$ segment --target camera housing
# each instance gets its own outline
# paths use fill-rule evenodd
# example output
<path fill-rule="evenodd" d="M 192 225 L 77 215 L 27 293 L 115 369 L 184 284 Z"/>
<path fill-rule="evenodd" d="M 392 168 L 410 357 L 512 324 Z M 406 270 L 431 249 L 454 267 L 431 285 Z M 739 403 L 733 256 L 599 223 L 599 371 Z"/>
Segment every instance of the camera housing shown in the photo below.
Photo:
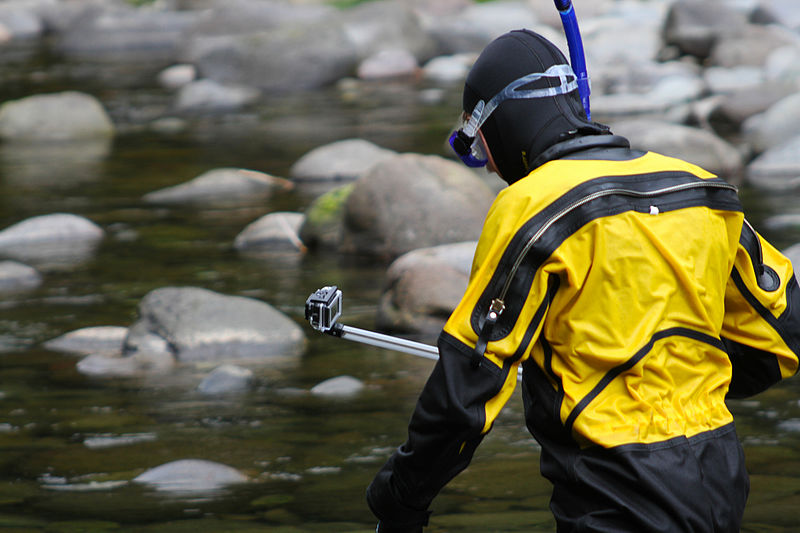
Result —
<path fill-rule="evenodd" d="M 327 332 L 331 330 L 342 313 L 342 291 L 336 286 L 327 286 L 313 292 L 306 301 L 305 306 L 305 317 L 313 328 L 322 332 Z"/>

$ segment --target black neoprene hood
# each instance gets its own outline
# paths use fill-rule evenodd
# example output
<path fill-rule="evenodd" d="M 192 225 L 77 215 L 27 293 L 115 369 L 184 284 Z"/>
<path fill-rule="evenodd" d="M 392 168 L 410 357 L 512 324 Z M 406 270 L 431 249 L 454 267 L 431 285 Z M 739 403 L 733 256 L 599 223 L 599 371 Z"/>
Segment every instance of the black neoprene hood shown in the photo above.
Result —
<path fill-rule="evenodd" d="M 578 136 L 608 133 L 608 127 L 588 121 L 577 89 L 568 93 L 541 98 L 507 100 L 501 103 L 481 128 L 498 170 L 504 180 L 512 184 L 532 171 L 531 163 L 545 150 L 558 143 Z M 530 73 L 541 73 L 556 64 L 568 64 L 566 57 L 555 45 L 540 35 L 529 30 L 515 30 L 499 37 L 488 45 L 480 55 L 467 76 L 463 96 L 463 109 L 470 114 L 480 99 L 487 102 L 510 83 Z M 558 86 L 559 80 L 550 78 L 543 78 L 523 88 L 530 89 Z"/>

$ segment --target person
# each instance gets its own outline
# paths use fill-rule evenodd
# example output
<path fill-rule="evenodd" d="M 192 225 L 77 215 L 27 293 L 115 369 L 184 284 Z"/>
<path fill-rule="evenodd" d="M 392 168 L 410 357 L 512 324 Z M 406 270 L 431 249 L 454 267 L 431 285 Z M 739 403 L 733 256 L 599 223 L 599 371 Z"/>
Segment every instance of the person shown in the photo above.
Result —
<path fill-rule="evenodd" d="M 691 163 L 655 153 L 635 150 L 606 126 L 587 119 L 566 58 L 554 44 L 530 30 L 516 30 L 501 36 L 485 47 L 468 74 L 463 92 L 464 126 L 450 139 L 462 160 L 471 165 L 485 164 L 508 183 L 491 206 L 478 242 L 467 291 L 447 321 L 437 342 L 440 356 L 421 393 L 409 424 L 407 441 L 394 452 L 367 488 L 367 503 L 379 520 L 377 532 L 417 533 L 428 523 L 432 499 L 452 478 L 466 468 L 516 386 L 520 366 L 526 426 L 541 446 L 540 471 L 552 484 L 550 506 L 559 532 L 738 531 L 749 490 L 743 455 L 726 399 L 750 396 L 797 372 L 800 349 L 800 294 L 791 263 L 748 224 L 734 186 Z"/>

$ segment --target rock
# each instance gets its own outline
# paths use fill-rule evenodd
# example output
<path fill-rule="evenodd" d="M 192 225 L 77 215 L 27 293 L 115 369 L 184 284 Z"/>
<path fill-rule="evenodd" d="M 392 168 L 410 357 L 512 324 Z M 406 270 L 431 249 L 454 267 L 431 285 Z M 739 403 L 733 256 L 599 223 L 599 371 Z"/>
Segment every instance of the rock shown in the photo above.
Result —
<path fill-rule="evenodd" d="M 146 203 L 169 204 L 191 203 L 196 204 L 208 204 L 214 206 L 260 202 L 276 190 L 290 190 L 293 186 L 290 181 L 257 171 L 245 169 L 231 168 L 220 168 L 210 170 L 187 182 L 146 194 L 143 198 Z"/>
<path fill-rule="evenodd" d="M 671 3 L 663 28 L 663 38 L 665 45 L 674 46 L 682 53 L 694 56 L 702 60 L 708 58 L 715 44 L 722 35 L 731 33 L 742 28 L 748 24 L 745 16 L 717 2 L 695 2 L 688 0 L 682 0 Z"/>
<path fill-rule="evenodd" d="M 359 178 L 373 165 L 396 154 L 396 152 L 383 148 L 363 139 L 347 139 L 323 145 L 313 149 L 305 154 L 292 165 L 289 172 L 290 178 L 296 182 L 330 182 L 353 181 Z"/>
<path fill-rule="evenodd" d="M 74 264 L 84 260 L 93 253 L 100 240 L 104 237 L 104 230 L 86 218 L 70 214 L 57 213 L 33 217 L 25 220 L 0 231 L 0 256 L 10 257 L 40 267 L 45 266 L 49 267 Z"/>
<path fill-rule="evenodd" d="M 43 346 L 48 350 L 86 355 L 94 353 L 100 353 L 121 354 L 124 340 L 128 333 L 128 328 L 116 326 L 96 326 L 78 329 L 67 333 L 44 343 Z"/>
<path fill-rule="evenodd" d="M 132 327 L 124 346 L 125 353 L 147 334 L 155 335 L 164 339 L 179 362 L 234 361 L 265 362 L 280 357 L 294 357 L 304 352 L 306 340 L 302 329 L 292 320 L 268 304 L 251 298 L 223 295 L 202 288 L 184 287 L 166 287 L 149 292 L 139 304 L 139 319 Z"/>
<path fill-rule="evenodd" d="M 148 470 L 133 479 L 134 482 L 147 485 L 159 491 L 179 493 L 213 492 L 231 485 L 248 482 L 248 477 L 237 470 L 224 464 L 198 459 L 184 459 L 167 463 Z"/>
<path fill-rule="evenodd" d="M 4 2 L 0 7 L 0 24 L 8 33 L 8 40 L 29 39 L 40 37 L 44 31 L 44 25 L 41 19 L 31 7 L 18 2 Z"/>
<path fill-rule="evenodd" d="M 91 354 L 83 358 L 76 364 L 76 368 L 81 374 L 93 377 L 116 378 L 125 378 L 135 376 L 141 371 L 135 359 L 131 357 L 123 357 L 119 354 L 115 355 L 109 354 L 99 353 L 97 354 Z"/>
<path fill-rule="evenodd" d="M 766 78 L 774 82 L 788 82 L 797 85 L 800 80 L 800 47 L 797 44 L 780 47 L 770 52 L 763 67 Z"/>
<path fill-rule="evenodd" d="M 494 195 L 487 185 L 474 173 L 459 163 L 436 156 L 425 156 L 413 154 L 395 155 L 375 165 L 355 183 L 353 191 L 348 197 L 345 209 L 345 227 L 341 250 L 347 253 L 361 253 L 391 259 L 414 249 L 443 244 L 477 239 Z"/>
<path fill-rule="evenodd" d="M 800 7 L 796 1 L 792 0 L 761 0 L 758 5 L 759 9 L 768 22 L 774 22 L 782 24 L 785 27 L 794 30 L 800 29 Z"/>
<path fill-rule="evenodd" d="M 70 59 L 77 60 L 105 61 L 117 63 L 143 62 L 158 65 L 167 65 L 176 61 L 183 33 L 197 20 L 198 13 L 194 11 L 182 11 L 163 9 L 134 8 L 122 3 L 107 7 L 88 7 L 78 16 L 69 20 L 57 35 L 54 44 L 54 51 Z"/>
<path fill-rule="evenodd" d="M 713 133 L 697 128 L 660 121 L 639 119 L 614 123 L 612 129 L 616 133 L 628 138 L 633 148 L 653 151 L 661 154 L 686 160 L 724 178 L 734 181 L 739 178 L 744 168 L 742 158 L 737 149 Z"/>
<path fill-rule="evenodd" d="M 340 25 L 348 41 L 362 60 L 384 50 L 407 50 L 420 64 L 439 54 L 437 43 L 423 27 L 420 18 L 413 9 L 403 3 L 392 0 L 383 0 L 362 3 L 354 7 L 340 12 L 338 18 L 331 19 L 334 25 Z"/>
<path fill-rule="evenodd" d="M 746 179 L 749 184 L 758 189 L 781 192 L 797 189 L 800 185 L 800 134 L 784 143 L 768 150 L 752 161 L 747 168 Z"/>
<path fill-rule="evenodd" d="M 402 77 L 411 77 L 416 76 L 419 70 L 419 65 L 413 54 L 406 50 L 400 49 L 382 49 L 366 58 L 358 67 L 357 74 L 360 79 L 371 80 Z"/>
<path fill-rule="evenodd" d="M 199 392 L 209 395 L 218 395 L 245 392 L 251 386 L 254 380 L 254 375 L 252 370 L 229 364 L 225 364 L 216 368 L 207 376 L 202 381 L 198 387 Z"/>
<path fill-rule="evenodd" d="M 800 123 L 797 119 L 800 114 L 800 93 L 795 93 L 782 99 L 770 107 L 762 114 L 751 117 L 744 123 L 742 128 L 745 138 L 753 148 L 755 152 L 759 153 L 782 144 L 787 140 L 800 134 Z"/>
<path fill-rule="evenodd" d="M 169 90 L 176 90 L 181 88 L 196 80 L 197 76 L 197 70 L 195 66 L 190 64 L 177 64 L 169 67 L 161 71 L 158 75 L 157 80 L 161 86 Z"/>
<path fill-rule="evenodd" d="M 80 92 L 68 91 L 60 93 L 35 95 L 3 103 L 0 107 L 0 138 L 5 140 L 26 141 L 59 141 L 103 137 L 111 137 L 114 133 L 114 127 L 107 113 L 96 98 Z"/>
<path fill-rule="evenodd" d="M 72 186 L 97 180 L 103 176 L 105 160 L 111 151 L 112 138 L 90 138 L 53 142 L 31 142 L 24 140 L 10 140 L 0 143 L 0 163 L 5 183 L 14 186 L 50 188 Z"/>
<path fill-rule="evenodd" d="M 784 98 L 796 92 L 797 88 L 790 84 L 769 82 L 761 86 L 739 90 L 726 95 L 722 95 L 714 109 L 709 114 L 708 121 L 714 130 L 724 135 L 738 134 L 747 120 L 765 111 Z"/>
<path fill-rule="evenodd" d="M 310 391 L 313 395 L 329 397 L 343 397 L 350 396 L 360 393 L 364 388 L 364 384 L 359 380 L 351 376 L 345 375 L 328 379 L 312 387 Z"/>
<path fill-rule="evenodd" d="M 450 83 L 463 82 L 477 57 L 475 53 L 467 53 L 463 54 L 456 54 L 436 57 L 427 62 L 423 67 L 423 75 L 425 79 L 441 83 Z"/>
<path fill-rule="evenodd" d="M 37 270 L 32 267 L 15 261 L 0 261 L 0 294 L 7 294 L 27 291 L 32 290 L 38 287 L 42 284 L 42 277 Z"/>
<path fill-rule="evenodd" d="M 340 25 L 321 23 L 288 25 L 265 30 L 227 35 L 196 35 L 189 39 L 181 55 L 181 60 L 196 65 L 201 76 L 223 84 L 248 86 L 274 92 L 284 92 L 318 88 L 332 84 L 341 78 L 350 75 L 355 69 L 359 58 L 356 49 Z"/>
<path fill-rule="evenodd" d="M 430 335 L 434 340 L 439 333 L 447 319 L 460 301 L 467 286 L 473 257 L 477 242 L 469 242 L 450 244 L 415 250 L 401 256 L 393 262 L 387 270 L 385 286 L 379 302 L 376 320 L 376 326 L 382 330 Z"/>
<path fill-rule="evenodd" d="M 713 65 L 731 68 L 742 66 L 751 66 L 762 67 L 772 52 L 786 45 L 797 45 L 798 37 L 776 26 L 769 27 L 753 25 L 747 25 L 739 31 L 726 34 L 719 37 L 713 47 L 709 61 Z"/>
<path fill-rule="evenodd" d="M 299 232 L 305 218 L 302 213 L 280 212 L 265 215 L 249 225 L 235 237 L 234 246 L 239 251 L 284 252 L 288 251 L 297 252 L 303 252 L 307 249 L 299 237 Z"/>
<path fill-rule="evenodd" d="M 241 85 L 225 84 L 210 79 L 203 79 L 188 83 L 180 88 L 175 103 L 175 109 L 180 112 L 197 112 L 228 111 L 238 109 L 253 104 L 261 98 L 261 92 L 257 89 Z"/>
<path fill-rule="evenodd" d="M 305 212 L 305 217 L 299 231 L 299 239 L 310 248 L 319 248 L 335 249 L 339 246 L 342 240 L 344 228 L 344 209 L 347 198 L 353 189 L 353 184 L 348 184 L 329 191 L 315 199 Z"/>

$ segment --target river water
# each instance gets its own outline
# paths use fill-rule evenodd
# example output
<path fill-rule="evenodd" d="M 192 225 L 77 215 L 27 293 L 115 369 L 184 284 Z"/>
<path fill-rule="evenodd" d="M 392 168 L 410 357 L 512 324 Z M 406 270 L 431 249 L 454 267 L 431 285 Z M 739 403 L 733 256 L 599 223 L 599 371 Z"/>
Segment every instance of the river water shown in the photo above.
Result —
<path fill-rule="evenodd" d="M 169 374 L 137 379 L 93 379 L 75 371 L 76 357 L 43 350 L 41 342 L 86 326 L 129 325 L 136 319 L 136 305 L 148 291 L 165 286 L 192 286 L 263 299 L 303 324 L 303 304 L 310 291 L 333 282 L 345 290 L 345 323 L 371 328 L 386 265 L 368 259 L 318 252 L 269 260 L 241 257 L 232 247 L 233 238 L 249 223 L 272 210 L 303 210 L 317 193 L 296 189 L 253 205 L 224 208 L 160 208 L 141 202 L 144 193 L 189 180 L 209 169 L 233 166 L 286 176 L 290 165 L 309 149 L 339 139 L 361 137 L 393 150 L 443 154 L 445 137 L 459 109 L 459 87 L 431 89 L 400 83 L 279 96 L 246 113 L 211 114 L 189 119 L 185 130 L 161 134 L 146 125 L 167 111 L 172 97 L 151 83 L 116 74 L 111 66 L 54 64 L 38 53 L 26 53 L 20 60 L 3 63 L 2 100 L 39 92 L 76 88 L 99 96 L 121 130 L 112 143 L 53 150 L 0 146 L 0 221 L 3 227 L 35 215 L 64 211 L 85 216 L 102 226 L 109 234 L 91 260 L 81 264 L 45 272 L 43 285 L 34 292 L 5 296 L 0 303 L 0 529 L 7 531 L 182 531 L 368 532 L 375 526 L 363 499 L 364 488 L 395 445 L 401 443 L 414 402 L 432 362 L 322 336 L 307 328 L 309 348 L 300 360 L 255 368 L 259 386 L 244 396 L 210 399 L 194 391 L 203 369 L 179 369 Z M 449 485 L 435 502 L 431 532 L 553 531 L 554 524 L 548 510 L 549 485 L 538 473 L 538 447 L 525 430 L 518 391 L 481 447 L 471 467 Z M 798 531 L 800 500 L 800 381 L 788 381 L 751 400 L 731 403 L 748 458 L 752 487 L 744 531 Z M 176 459 L 205 459 L 235 467 L 250 476 L 250 483 L 221 491 L 184 495 L 160 493 L 129 482 L 144 470 Z M 318 382 L 340 375 L 352 375 L 367 384 L 363 392 L 352 398 L 321 399 L 306 392 Z M 765 197 L 745 189 L 742 194 L 754 224 L 797 199 Z M 800 240 L 800 235 L 767 235 L 781 248 Z"/>

